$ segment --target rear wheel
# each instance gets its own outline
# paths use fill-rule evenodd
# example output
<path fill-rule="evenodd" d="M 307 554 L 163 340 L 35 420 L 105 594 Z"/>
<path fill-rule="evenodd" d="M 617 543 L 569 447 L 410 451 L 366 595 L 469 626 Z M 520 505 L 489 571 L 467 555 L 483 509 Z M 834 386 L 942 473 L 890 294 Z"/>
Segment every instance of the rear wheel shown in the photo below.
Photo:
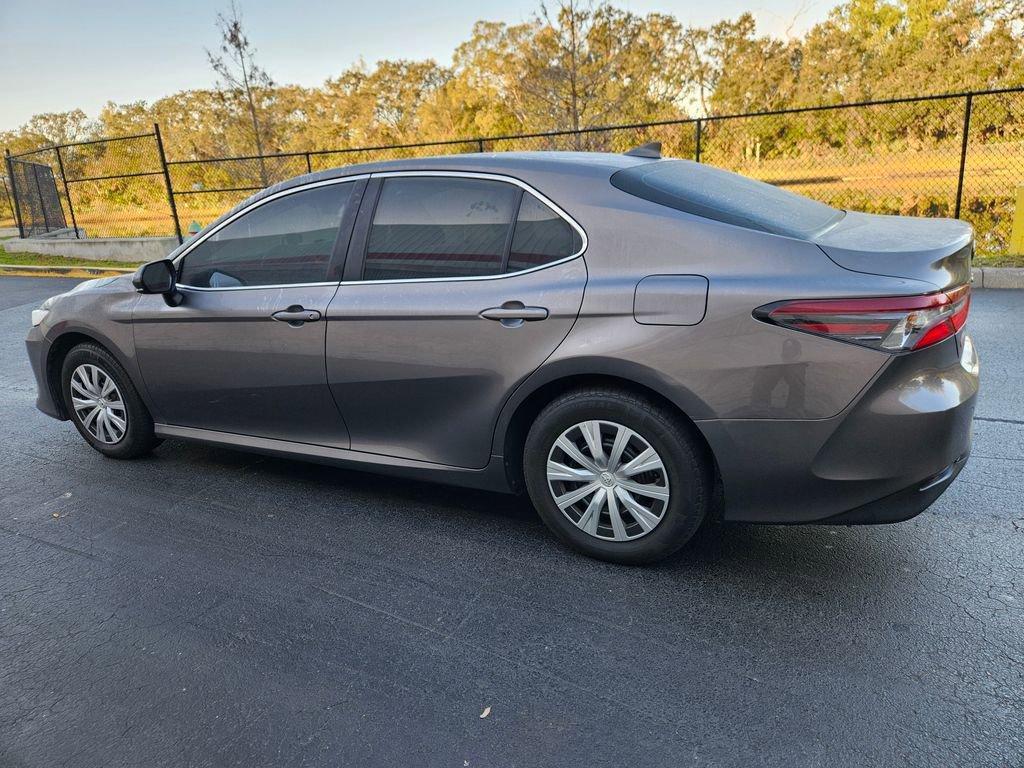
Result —
<path fill-rule="evenodd" d="M 96 450 L 110 457 L 127 459 L 146 454 L 161 441 L 155 437 L 152 418 L 124 370 L 107 351 L 98 345 L 85 343 L 75 347 L 67 354 L 62 365 L 61 380 L 65 408 L 82 437 Z"/>
<path fill-rule="evenodd" d="M 687 425 L 673 413 L 633 393 L 600 389 L 567 393 L 549 404 L 538 416 L 527 435 L 523 468 L 530 497 L 543 520 L 561 540 L 589 556 L 626 564 L 651 562 L 665 557 L 684 545 L 699 527 L 710 503 L 712 479 L 707 460 Z"/>

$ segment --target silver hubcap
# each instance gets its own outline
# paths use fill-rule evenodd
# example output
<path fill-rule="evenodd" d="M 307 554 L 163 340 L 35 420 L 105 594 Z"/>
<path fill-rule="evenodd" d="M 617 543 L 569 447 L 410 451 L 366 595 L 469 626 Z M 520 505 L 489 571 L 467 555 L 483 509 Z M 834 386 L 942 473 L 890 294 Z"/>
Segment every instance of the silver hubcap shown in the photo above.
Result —
<path fill-rule="evenodd" d="M 101 442 L 107 444 L 115 444 L 124 437 L 127 427 L 127 413 L 121 394 L 112 378 L 97 366 L 90 364 L 81 364 L 72 373 L 70 385 L 72 400 L 76 417 L 89 434 Z"/>
<path fill-rule="evenodd" d="M 570 522 L 585 532 L 599 539 L 621 541 L 635 539 L 650 533 L 663 519 L 670 498 L 668 476 L 661 458 L 650 444 L 636 432 L 614 422 L 594 420 L 576 424 L 561 434 L 549 452 L 546 471 L 549 488 L 555 503 Z"/>

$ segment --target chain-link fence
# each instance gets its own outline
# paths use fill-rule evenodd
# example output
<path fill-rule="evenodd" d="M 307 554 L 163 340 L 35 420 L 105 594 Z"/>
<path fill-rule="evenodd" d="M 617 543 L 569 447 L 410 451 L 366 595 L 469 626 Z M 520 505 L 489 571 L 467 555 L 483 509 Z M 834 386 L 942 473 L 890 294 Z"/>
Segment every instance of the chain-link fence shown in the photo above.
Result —
<path fill-rule="evenodd" d="M 67 225 L 52 169 L 48 164 L 20 159 L 9 158 L 7 162 L 14 198 L 17 202 L 17 211 L 19 223 L 19 233 L 23 238 L 63 231 L 67 229 Z"/>
<path fill-rule="evenodd" d="M 177 217 L 173 208 L 159 128 L 155 125 L 152 133 L 63 144 L 7 157 L 8 170 L 15 182 L 12 187 L 14 205 L 23 238 L 39 234 L 24 208 L 31 203 L 31 187 L 24 189 L 18 182 L 17 168 L 30 165 L 50 168 L 58 196 L 58 209 L 67 224 L 59 234 L 78 238 L 160 236 L 174 235 L 177 231 Z"/>
<path fill-rule="evenodd" d="M 959 217 L 971 222 L 977 231 L 979 255 L 999 256 L 1023 250 L 1010 239 L 1017 189 L 1024 188 L 1024 87 L 1001 90 L 793 109 L 770 112 L 436 142 L 255 156 L 165 161 L 157 126 L 152 134 L 49 148 L 33 153 L 35 161 L 46 155 L 56 174 L 58 191 L 79 234 L 118 236 L 179 233 L 206 224 L 259 189 L 301 174 L 355 163 L 456 153 L 541 150 L 624 151 L 648 141 L 661 141 L 664 156 L 688 158 L 733 170 L 847 209 L 910 215 Z"/>
<path fill-rule="evenodd" d="M 256 191 L 298 175 L 356 163 L 453 153 L 482 151 L 480 140 L 436 142 L 411 145 L 312 151 L 308 152 L 181 161 L 169 161 L 168 165 L 178 211 L 184 228 L 189 229 L 206 224 Z"/>
<path fill-rule="evenodd" d="M 17 227 L 17 220 L 15 216 L 13 196 L 11 192 L 11 184 L 6 174 L 0 172 L 0 229 L 7 229 Z"/>
<path fill-rule="evenodd" d="M 702 160 L 813 197 L 840 208 L 878 213 L 964 218 L 976 228 L 978 253 L 986 257 L 1011 253 L 1010 233 L 1016 189 L 1024 186 L 1024 89 L 1007 91 L 905 100 L 710 119 L 702 127 Z"/>

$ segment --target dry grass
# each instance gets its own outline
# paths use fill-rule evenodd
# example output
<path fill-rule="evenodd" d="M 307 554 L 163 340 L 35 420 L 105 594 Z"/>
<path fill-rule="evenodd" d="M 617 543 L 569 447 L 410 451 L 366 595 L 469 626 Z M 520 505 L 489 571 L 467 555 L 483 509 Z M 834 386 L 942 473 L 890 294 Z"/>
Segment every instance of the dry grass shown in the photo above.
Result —
<path fill-rule="evenodd" d="M 143 262 L 125 262 L 109 260 L 97 260 L 67 257 L 56 255 L 9 251 L 4 248 L 0 248 L 0 264 L 20 266 L 72 266 L 123 269 L 135 269 Z M 16 244 L 12 245 L 8 240 L 6 246 L 14 248 Z"/>

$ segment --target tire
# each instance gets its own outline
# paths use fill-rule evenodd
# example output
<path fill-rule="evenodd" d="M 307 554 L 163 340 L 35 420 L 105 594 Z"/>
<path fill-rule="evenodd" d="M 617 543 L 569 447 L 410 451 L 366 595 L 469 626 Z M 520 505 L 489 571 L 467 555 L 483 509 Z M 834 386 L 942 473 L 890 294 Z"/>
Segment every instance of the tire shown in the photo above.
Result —
<path fill-rule="evenodd" d="M 604 388 L 574 391 L 560 396 L 543 409 L 531 426 L 524 447 L 524 473 L 528 493 L 541 518 L 560 540 L 587 556 L 622 564 L 642 564 L 661 560 L 681 548 L 699 528 L 712 502 L 713 476 L 710 459 L 692 432 L 692 427 L 671 411 L 630 392 Z M 557 493 L 563 501 L 597 483 L 597 491 L 562 509 L 554 499 Z M 617 464 L 611 467 L 617 436 L 624 426 L 627 441 Z M 601 437 L 601 460 L 596 461 L 588 445 Z M 599 423 L 589 442 L 580 425 Z M 563 451 L 564 438 L 576 448 L 576 453 Z M 548 477 L 549 457 L 554 463 L 555 475 Z M 612 519 L 611 504 L 617 508 L 618 526 Z M 644 495 L 668 493 L 667 499 Z M 562 481 L 559 477 L 568 477 L 570 469 L 575 479 Z M 603 489 L 605 495 L 595 503 L 594 498 Z"/>
<path fill-rule="evenodd" d="M 110 353 L 96 344 L 85 343 L 74 347 L 66 356 L 61 367 L 61 388 L 66 412 L 81 435 L 91 447 L 108 457 L 123 459 L 131 459 L 147 454 L 161 442 L 154 434 L 153 420 L 126 372 Z M 102 401 L 105 405 L 98 410 L 107 412 L 102 415 L 92 414 L 97 409 L 86 406 L 77 409 L 73 396 L 73 382 L 75 386 L 74 395 L 80 404 L 88 399 L 97 402 L 86 395 L 100 389 L 110 389 Z M 113 383 L 113 388 L 106 387 L 107 378 Z M 102 382 L 102 386 L 93 388 L 94 382 Z M 118 422 L 119 418 L 124 424 L 123 429 Z"/>

